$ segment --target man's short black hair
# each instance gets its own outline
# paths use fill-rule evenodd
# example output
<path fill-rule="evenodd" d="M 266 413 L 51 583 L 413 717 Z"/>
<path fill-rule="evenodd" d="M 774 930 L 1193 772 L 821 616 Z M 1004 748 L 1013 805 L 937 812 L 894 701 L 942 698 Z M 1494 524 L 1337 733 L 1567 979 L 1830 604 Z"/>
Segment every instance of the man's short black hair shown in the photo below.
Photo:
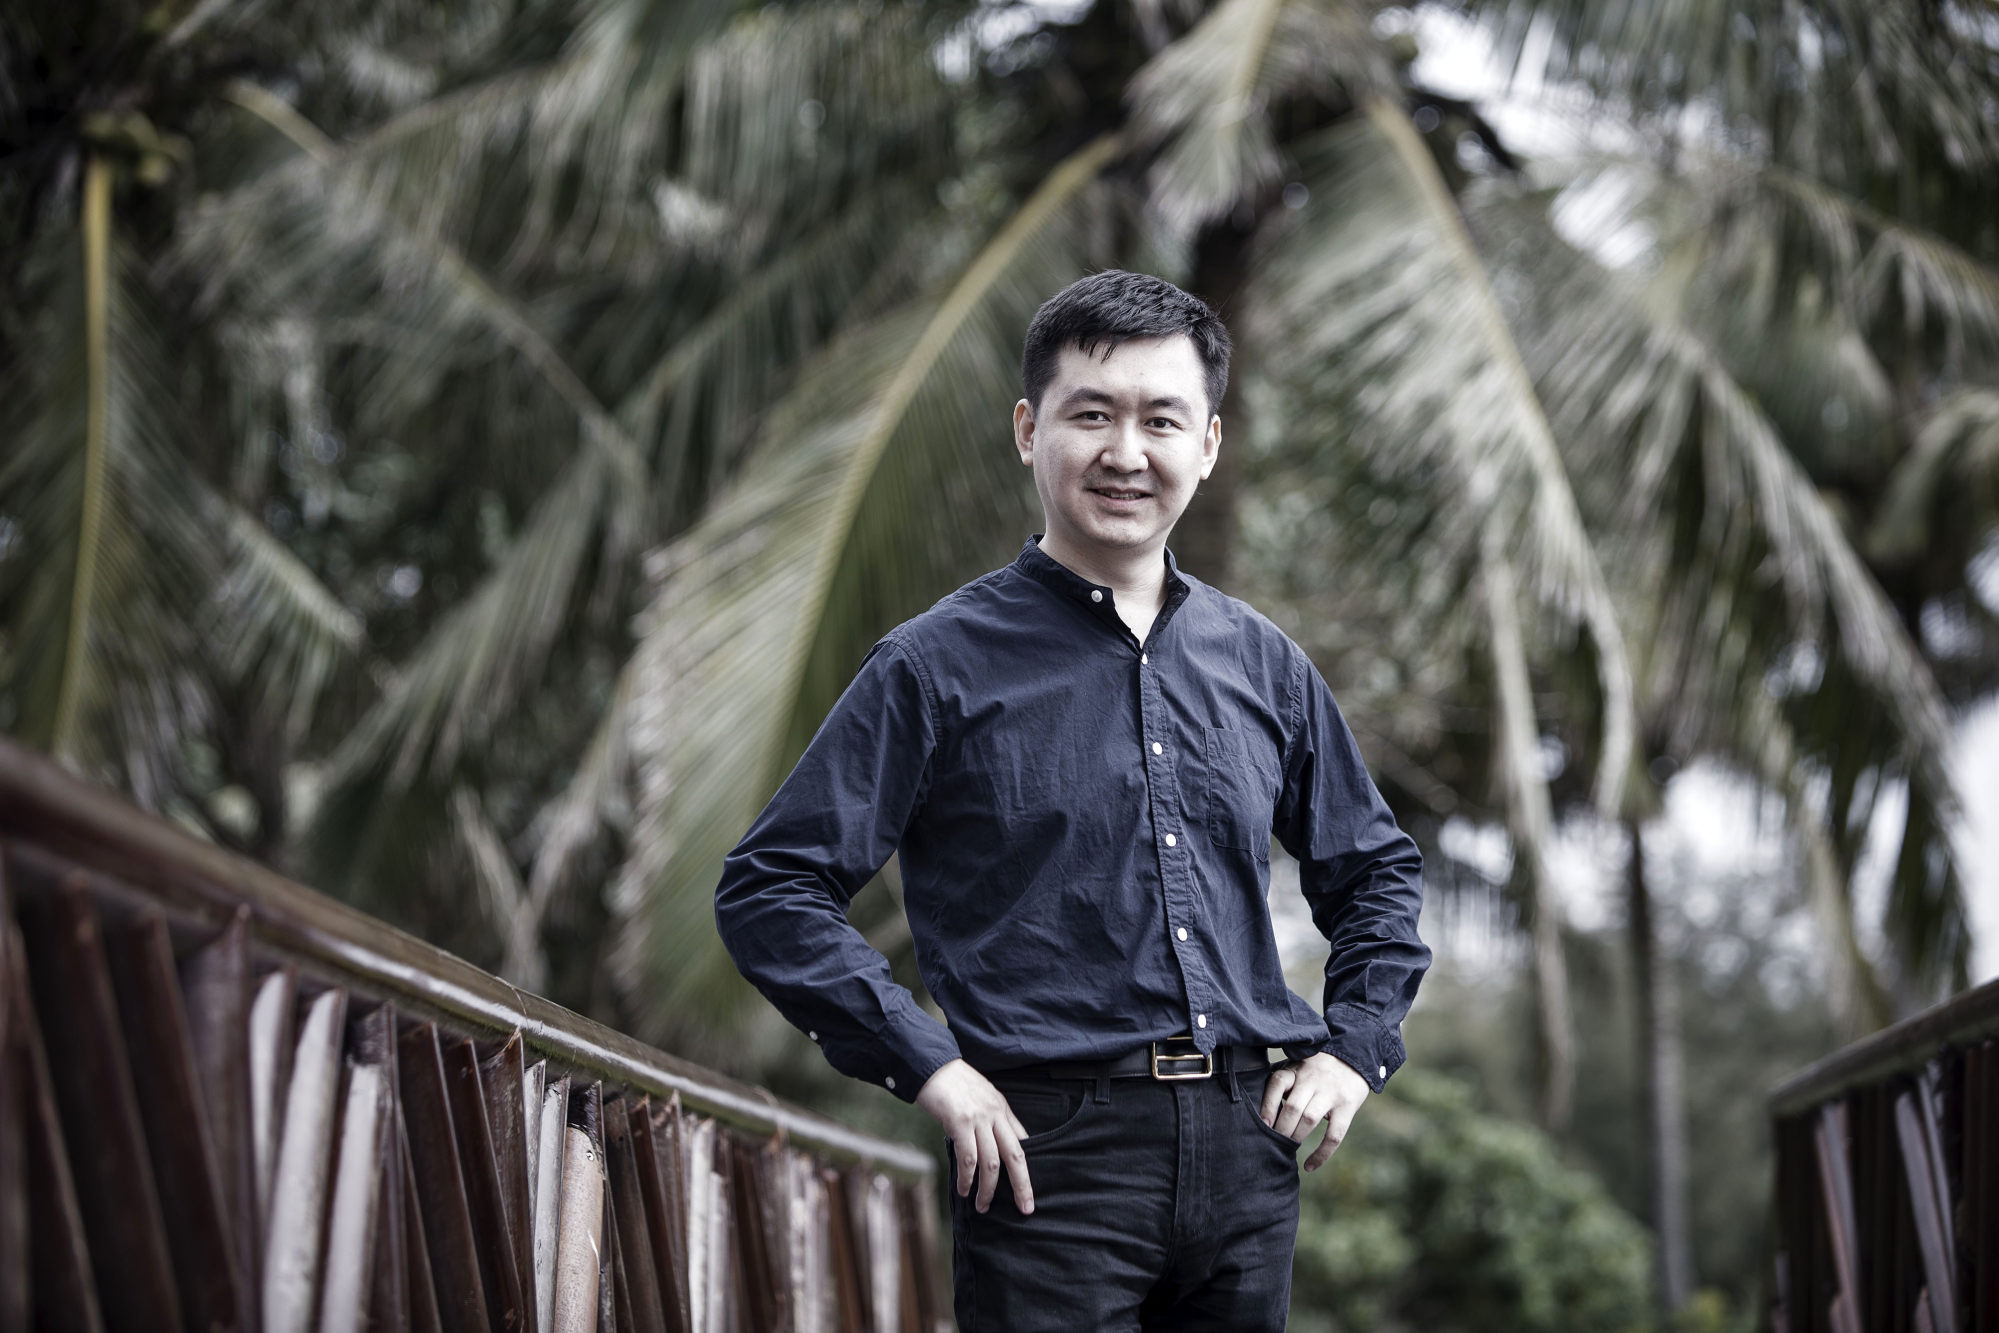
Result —
<path fill-rule="evenodd" d="M 1223 322 L 1206 303 L 1171 283 L 1152 276 L 1113 269 L 1076 280 L 1043 303 L 1032 319 L 1024 342 L 1022 372 L 1025 395 L 1036 412 L 1053 376 L 1062 346 L 1074 345 L 1090 356 L 1100 349 L 1106 356 L 1127 338 L 1189 335 L 1203 368 L 1210 414 L 1217 413 L 1226 389 L 1231 342 Z"/>

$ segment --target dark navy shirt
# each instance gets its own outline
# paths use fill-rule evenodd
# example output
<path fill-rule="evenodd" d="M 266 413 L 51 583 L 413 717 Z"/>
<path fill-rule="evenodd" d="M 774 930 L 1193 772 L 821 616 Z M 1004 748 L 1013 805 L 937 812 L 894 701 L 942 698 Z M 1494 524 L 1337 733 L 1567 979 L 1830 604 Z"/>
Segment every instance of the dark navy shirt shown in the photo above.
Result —
<path fill-rule="evenodd" d="M 936 1068 L 961 1055 L 982 1071 L 1044 1060 L 1105 1058 L 1183 1032 L 1204 1052 L 1223 1042 L 1281 1046 L 1290 1057 L 1330 1051 L 1379 1088 L 1405 1058 L 1398 1030 L 1431 956 L 1417 934 L 1422 856 L 1381 799 L 1329 688 L 1303 651 L 1257 611 L 1167 564 L 1167 599 L 1142 645 L 1117 615 L 1112 588 L 1087 581 L 1042 551 L 1035 535 L 1011 564 L 969 583 L 877 641 L 793 770 L 726 860 L 714 903 L 717 927 L 741 972 L 842 1071 L 912 1100 Z M 1272 834 L 1299 863 L 1301 889 L 1329 946 L 1321 1012 L 1287 987 L 1266 901 Z M 949 1028 L 930 1017 L 845 916 L 849 901 L 896 852 L 918 968 Z"/>

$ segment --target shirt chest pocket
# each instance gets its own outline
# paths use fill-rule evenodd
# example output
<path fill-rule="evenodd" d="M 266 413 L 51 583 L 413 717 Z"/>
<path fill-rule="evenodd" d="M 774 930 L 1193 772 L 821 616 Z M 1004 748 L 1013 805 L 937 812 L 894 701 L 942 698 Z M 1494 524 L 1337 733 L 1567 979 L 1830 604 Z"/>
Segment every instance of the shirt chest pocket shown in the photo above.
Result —
<path fill-rule="evenodd" d="M 1233 728 L 1204 726 L 1207 821 L 1211 840 L 1219 846 L 1250 851 L 1260 860 L 1267 860 L 1278 784 L 1278 756 L 1264 738 Z"/>

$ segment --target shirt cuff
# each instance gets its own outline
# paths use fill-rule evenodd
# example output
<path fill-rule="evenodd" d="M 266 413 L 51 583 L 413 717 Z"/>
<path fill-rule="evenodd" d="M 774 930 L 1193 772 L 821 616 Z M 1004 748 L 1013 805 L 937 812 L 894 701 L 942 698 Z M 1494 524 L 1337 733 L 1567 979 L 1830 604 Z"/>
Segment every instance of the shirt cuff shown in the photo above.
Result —
<path fill-rule="evenodd" d="M 913 1104 L 918 1093 L 931 1076 L 946 1063 L 962 1055 L 955 1037 L 948 1028 L 923 1013 L 912 1004 L 907 1010 L 894 1014 L 879 1036 L 885 1048 L 882 1084 L 904 1102 Z"/>
<path fill-rule="evenodd" d="M 1324 1010 L 1329 1032 L 1328 1040 L 1317 1048 L 1335 1056 L 1358 1072 L 1374 1092 L 1381 1093 L 1387 1080 L 1407 1059 L 1397 1024 L 1385 1024 L 1364 1010 L 1349 1006 L 1335 1005 Z"/>

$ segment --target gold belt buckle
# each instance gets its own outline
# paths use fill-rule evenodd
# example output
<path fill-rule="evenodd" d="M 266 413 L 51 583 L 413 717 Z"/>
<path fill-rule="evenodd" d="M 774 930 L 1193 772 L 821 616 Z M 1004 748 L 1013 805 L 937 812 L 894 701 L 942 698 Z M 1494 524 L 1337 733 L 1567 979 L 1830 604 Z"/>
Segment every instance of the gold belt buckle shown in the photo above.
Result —
<path fill-rule="evenodd" d="M 1167 1081 L 1201 1079 L 1210 1077 L 1213 1071 L 1212 1054 L 1196 1051 L 1189 1053 L 1161 1053 L 1160 1048 L 1163 1040 L 1155 1040 L 1149 1043 L 1151 1077 L 1156 1080 Z M 1202 1066 L 1198 1071 L 1180 1072 L 1161 1072 L 1161 1061 L 1177 1062 L 1198 1061 Z M 1191 1034 L 1167 1038 L 1163 1041 L 1191 1040 Z"/>

